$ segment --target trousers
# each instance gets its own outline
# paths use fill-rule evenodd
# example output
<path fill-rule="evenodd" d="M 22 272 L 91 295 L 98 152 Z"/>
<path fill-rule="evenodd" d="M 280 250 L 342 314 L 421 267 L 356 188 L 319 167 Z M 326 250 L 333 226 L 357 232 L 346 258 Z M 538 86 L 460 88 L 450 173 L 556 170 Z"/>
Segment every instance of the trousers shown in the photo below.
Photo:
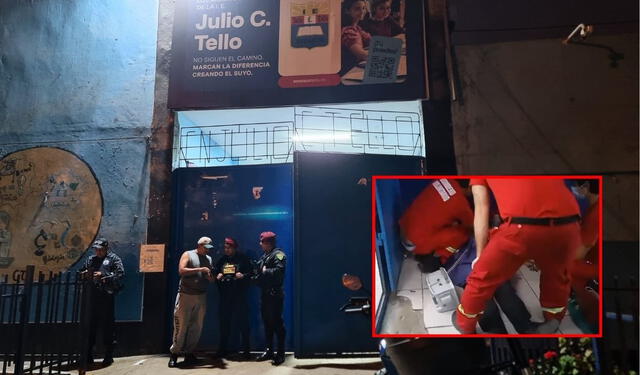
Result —
<path fill-rule="evenodd" d="M 273 337 L 275 332 L 278 342 L 277 349 L 279 353 L 284 353 L 286 332 L 282 315 L 283 311 L 284 295 L 282 294 L 272 295 L 266 292 L 263 292 L 261 298 L 261 310 L 265 331 L 265 338 L 267 349 L 273 349 Z"/>
<path fill-rule="evenodd" d="M 580 228 L 578 223 L 550 226 L 515 224 L 505 222 L 494 232 L 469 276 L 456 317 L 457 323 L 463 333 L 475 333 L 475 325 L 487 302 L 494 294 L 496 288 L 511 278 L 525 261 L 533 259 L 540 270 L 540 301 L 545 319 L 556 319 L 561 320 L 566 312 L 566 306 L 571 287 L 570 268 L 580 241 Z"/>
<path fill-rule="evenodd" d="M 89 331 L 89 345 L 88 352 L 91 356 L 93 348 L 95 344 L 98 331 L 101 331 L 106 356 L 112 356 L 115 342 L 115 314 L 114 295 L 102 291 L 95 288 L 92 295 L 91 310 L 92 322 Z"/>
<path fill-rule="evenodd" d="M 206 294 L 193 295 L 182 293 L 178 293 L 176 299 L 174 311 L 174 327 L 172 340 L 172 344 L 169 351 L 173 354 L 190 353 L 194 351 L 199 341 L 206 312 Z"/>

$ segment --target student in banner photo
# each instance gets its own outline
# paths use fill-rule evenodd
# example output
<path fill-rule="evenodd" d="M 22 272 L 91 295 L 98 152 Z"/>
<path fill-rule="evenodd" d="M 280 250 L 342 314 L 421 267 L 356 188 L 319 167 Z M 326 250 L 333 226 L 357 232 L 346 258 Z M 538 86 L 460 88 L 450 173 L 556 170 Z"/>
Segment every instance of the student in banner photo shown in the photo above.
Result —
<path fill-rule="evenodd" d="M 342 4 L 342 34 L 341 38 L 342 48 L 342 71 L 347 72 L 354 66 L 360 62 L 366 61 L 369 53 L 366 49 L 369 45 L 372 36 L 360 26 L 361 21 L 367 17 L 367 13 L 368 6 L 367 2 L 363 0 L 344 0 Z"/>
<path fill-rule="evenodd" d="M 461 302 L 453 316 L 453 324 L 461 332 L 467 334 L 476 333 L 476 323 L 483 313 L 487 302 L 494 294 L 496 288 L 514 275 L 521 266 L 530 259 L 534 260 L 541 273 L 540 280 L 540 301 L 546 322 L 538 331 L 554 332 L 565 314 L 571 285 L 569 271 L 580 241 L 579 208 L 572 194 L 561 179 L 546 178 L 528 179 L 472 179 L 471 183 L 474 200 L 474 227 L 478 257 L 468 278 Z M 489 232 L 490 190 L 494 194 L 502 220 L 500 227 L 489 236 Z"/>
<path fill-rule="evenodd" d="M 373 36 L 377 36 L 394 37 L 405 32 L 403 29 L 391 16 L 392 2 L 391 0 L 371 0 L 371 16 L 362 21 L 361 24 L 362 28 Z"/>
<path fill-rule="evenodd" d="M 220 295 L 219 315 L 220 321 L 220 341 L 217 356 L 221 358 L 227 357 L 228 351 L 229 338 L 240 335 L 242 340 L 242 352 L 241 359 L 248 360 L 250 356 L 248 286 L 252 266 L 248 257 L 238 250 L 238 245 L 235 239 L 227 237 L 224 242 L 224 253 L 216 262 L 215 269 L 217 273 L 216 278 Z"/>

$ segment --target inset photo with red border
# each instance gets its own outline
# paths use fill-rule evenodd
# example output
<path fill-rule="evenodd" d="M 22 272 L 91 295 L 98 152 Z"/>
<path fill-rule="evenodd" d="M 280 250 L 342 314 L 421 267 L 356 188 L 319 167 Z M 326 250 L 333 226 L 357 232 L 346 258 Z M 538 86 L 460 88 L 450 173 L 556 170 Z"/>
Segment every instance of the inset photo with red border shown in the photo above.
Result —
<path fill-rule="evenodd" d="M 372 293 L 372 337 L 466 336 L 473 337 L 602 337 L 602 176 L 374 176 L 372 194 L 372 271 L 375 288 Z"/>

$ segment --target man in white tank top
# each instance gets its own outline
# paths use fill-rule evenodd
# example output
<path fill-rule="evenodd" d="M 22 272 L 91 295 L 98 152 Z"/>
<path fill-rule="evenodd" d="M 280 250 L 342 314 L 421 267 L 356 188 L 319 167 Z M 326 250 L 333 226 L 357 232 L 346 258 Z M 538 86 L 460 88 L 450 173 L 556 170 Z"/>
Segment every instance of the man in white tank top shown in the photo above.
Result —
<path fill-rule="evenodd" d="M 209 249 L 213 248 L 210 237 L 202 237 L 198 240 L 196 249 L 185 251 L 182 255 L 179 262 L 179 270 L 180 280 L 178 293 L 176 299 L 174 313 L 174 327 L 168 367 L 176 367 L 178 355 L 185 354 L 184 364 L 193 365 L 197 359 L 193 353 L 199 340 L 206 311 L 206 294 L 209 282 L 213 280 L 211 271 L 212 265 L 212 258 L 207 254 Z"/>

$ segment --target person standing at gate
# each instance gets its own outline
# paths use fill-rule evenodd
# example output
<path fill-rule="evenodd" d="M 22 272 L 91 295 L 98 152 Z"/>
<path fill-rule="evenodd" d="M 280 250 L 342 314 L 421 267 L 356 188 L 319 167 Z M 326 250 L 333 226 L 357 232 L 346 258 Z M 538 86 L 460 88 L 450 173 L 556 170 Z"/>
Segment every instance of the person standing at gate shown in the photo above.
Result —
<path fill-rule="evenodd" d="M 491 298 L 499 285 L 511 278 L 526 261 L 533 259 L 540 270 L 540 300 L 546 323 L 545 329 L 555 331 L 564 316 L 571 286 L 569 271 L 580 241 L 579 210 L 577 203 L 562 179 L 547 178 L 517 179 L 472 179 L 470 183 L 474 200 L 474 227 L 477 249 L 477 258 L 468 279 L 460 304 L 452 317 L 454 326 L 464 334 L 476 333 L 476 324 L 485 307 L 486 302 Z M 493 192 L 503 222 L 489 239 L 489 210 L 490 202 L 489 189 Z"/>
<path fill-rule="evenodd" d="M 197 243 L 197 248 L 183 252 L 179 262 L 179 268 L 180 282 L 174 310 L 174 327 L 168 367 L 176 367 L 178 354 L 185 354 L 184 364 L 193 365 L 197 360 L 193 352 L 199 340 L 206 311 L 206 294 L 209 282 L 213 280 L 211 269 L 212 261 L 207 251 L 212 248 L 210 237 L 201 237 Z"/>
<path fill-rule="evenodd" d="M 97 238 L 90 247 L 96 252 L 89 257 L 81 271 L 84 276 L 92 279 L 92 289 L 90 293 L 91 319 L 89 332 L 88 363 L 93 363 L 93 349 L 96 339 L 97 331 L 101 329 L 105 353 L 102 364 L 107 366 L 113 363 L 113 351 L 115 343 L 115 296 L 122 288 L 122 280 L 124 276 L 124 269 L 122 261 L 119 256 L 109 250 L 109 242 L 104 238 Z"/>
<path fill-rule="evenodd" d="M 265 329 L 266 351 L 256 360 L 261 361 L 272 359 L 272 364 L 279 365 L 283 363 L 285 358 L 285 337 L 286 333 L 282 316 L 283 311 L 284 295 L 283 285 L 284 283 L 286 263 L 286 257 L 284 253 L 280 248 L 276 248 L 276 234 L 268 231 L 260 234 L 259 240 L 260 245 L 264 252 L 257 264 L 257 279 L 258 285 L 261 289 L 261 310 L 263 322 Z M 278 344 L 277 349 L 277 353 L 274 357 L 273 348 L 273 340 L 274 332 L 277 337 Z"/>
<path fill-rule="evenodd" d="M 243 351 L 242 358 L 246 360 L 250 358 L 249 319 L 248 292 L 248 285 L 251 269 L 251 263 L 246 255 L 238 251 L 238 244 L 234 238 L 225 238 L 224 245 L 224 254 L 216 263 L 215 269 L 217 273 L 216 278 L 219 287 L 220 299 L 219 311 L 220 319 L 220 339 L 218 351 L 218 357 L 225 357 L 228 353 L 228 346 L 232 325 L 236 326 L 240 332 L 242 339 L 242 347 Z"/>

